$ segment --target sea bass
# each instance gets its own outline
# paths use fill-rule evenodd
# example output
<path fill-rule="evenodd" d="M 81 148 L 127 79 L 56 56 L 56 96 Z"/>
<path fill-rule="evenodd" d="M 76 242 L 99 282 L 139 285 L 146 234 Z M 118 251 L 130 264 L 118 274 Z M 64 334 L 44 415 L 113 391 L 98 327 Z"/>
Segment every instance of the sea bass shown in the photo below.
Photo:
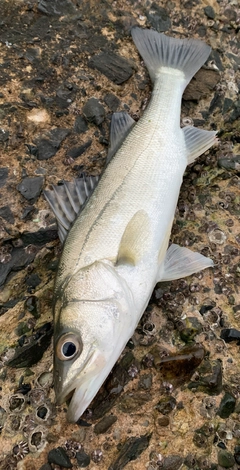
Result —
<path fill-rule="evenodd" d="M 70 422 L 76 422 L 88 406 L 110 372 L 136 327 L 148 303 L 156 282 L 181 278 L 213 265 L 212 260 L 178 245 L 173 244 L 168 248 L 170 234 L 183 176 L 186 166 L 193 161 L 216 142 L 216 132 L 197 129 L 190 126 L 180 129 L 180 116 L 182 93 L 192 77 L 207 59 L 211 50 L 209 46 L 198 40 L 182 40 L 171 38 L 153 31 L 136 27 L 132 31 L 132 37 L 147 67 L 154 86 L 150 102 L 141 119 L 136 123 L 126 113 L 117 113 L 113 115 L 110 134 L 111 145 L 106 168 L 99 181 L 92 177 L 84 177 L 74 182 L 54 187 L 52 191 L 45 191 L 45 195 L 55 213 L 58 222 L 60 239 L 65 242 L 56 278 L 54 296 L 54 375 L 56 399 L 59 405 L 71 397 L 67 417 Z"/>

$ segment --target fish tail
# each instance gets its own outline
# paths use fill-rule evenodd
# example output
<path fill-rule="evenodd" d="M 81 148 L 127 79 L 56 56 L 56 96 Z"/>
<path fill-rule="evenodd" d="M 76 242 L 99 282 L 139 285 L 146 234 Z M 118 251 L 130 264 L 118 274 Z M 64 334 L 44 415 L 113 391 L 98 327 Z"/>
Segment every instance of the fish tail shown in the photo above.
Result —
<path fill-rule="evenodd" d="M 174 69 L 184 73 L 184 89 L 194 75 L 206 61 L 211 51 L 211 47 L 199 40 L 193 39 L 178 39 L 166 36 L 165 34 L 156 32 L 156 31 L 134 27 L 131 32 L 135 44 L 147 67 L 153 83 L 162 71 L 163 73 L 163 67 L 168 69 L 168 73 L 172 72 L 174 75 Z"/>

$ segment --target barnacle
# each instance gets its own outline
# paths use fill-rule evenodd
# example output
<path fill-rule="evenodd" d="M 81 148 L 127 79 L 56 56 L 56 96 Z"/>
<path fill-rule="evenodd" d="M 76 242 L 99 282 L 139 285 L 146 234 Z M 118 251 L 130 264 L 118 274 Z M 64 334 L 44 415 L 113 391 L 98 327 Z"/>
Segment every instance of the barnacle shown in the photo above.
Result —
<path fill-rule="evenodd" d="M 27 442 L 23 441 L 21 441 L 13 447 L 12 452 L 13 456 L 18 460 L 22 460 L 29 452 L 29 450 Z"/>
<path fill-rule="evenodd" d="M 36 452 L 43 448 L 45 445 L 47 441 L 46 440 L 47 429 L 43 426 L 39 425 L 30 433 L 28 441 L 29 450 L 32 452 Z"/>
<path fill-rule="evenodd" d="M 29 393 L 29 397 L 31 405 L 34 407 L 38 406 L 43 403 L 46 399 L 47 395 L 46 390 L 45 390 L 41 388 L 35 388 Z"/>
<path fill-rule="evenodd" d="M 63 447 L 64 447 L 69 457 L 70 458 L 74 458 L 76 457 L 76 453 L 80 451 L 82 449 L 82 445 L 78 442 L 71 439 L 68 439 L 65 443 Z"/>
<path fill-rule="evenodd" d="M 23 420 L 21 416 L 18 414 L 10 413 L 12 414 L 9 414 L 6 420 L 5 425 L 4 427 L 7 432 L 12 433 L 20 430 L 22 423 Z"/>
<path fill-rule="evenodd" d="M 52 386 L 53 382 L 53 373 L 49 372 L 45 372 L 41 373 L 39 377 L 38 377 L 36 381 L 37 385 L 43 388 L 50 388 Z"/>
<path fill-rule="evenodd" d="M 12 412 L 22 412 L 25 407 L 26 401 L 26 400 L 24 395 L 20 393 L 16 393 L 16 394 L 10 396 L 9 399 L 9 410 Z"/>

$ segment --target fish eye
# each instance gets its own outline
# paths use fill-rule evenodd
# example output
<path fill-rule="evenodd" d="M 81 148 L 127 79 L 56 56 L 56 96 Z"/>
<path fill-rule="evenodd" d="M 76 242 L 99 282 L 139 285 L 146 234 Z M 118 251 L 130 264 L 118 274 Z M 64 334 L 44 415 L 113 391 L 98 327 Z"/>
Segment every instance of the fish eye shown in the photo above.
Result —
<path fill-rule="evenodd" d="M 82 345 L 75 335 L 70 333 L 71 334 L 67 333 L 60 338 L 57 344 L 56 351 L 57 356 L 59 359 L 64 361 L 71 360 L 82 351 Z"/>

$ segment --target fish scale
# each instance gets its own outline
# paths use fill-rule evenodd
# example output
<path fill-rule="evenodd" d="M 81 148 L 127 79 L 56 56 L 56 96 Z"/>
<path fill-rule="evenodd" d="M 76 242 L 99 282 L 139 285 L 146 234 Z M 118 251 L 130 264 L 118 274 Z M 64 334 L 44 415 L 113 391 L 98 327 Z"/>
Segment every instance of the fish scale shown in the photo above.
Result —
<path fill-rule="evenodd" d="M 132 34 L 135 43 L 147 66 L 154 85 L 151 99 L 142 117 L 137 124 L 124 113 L 114 113 L 111 126 L 111 144 L 107 160 L 108 164 L 101 178 L 89 199 L 89 188 L 94 186 L 93 180 L 87 177 L 45 193 L 58 221 L 60 238 L 64 239 L 68 226 L 70 230 L 65 241 L 56 279 L 54 299 L 54 383 L 57 402 L 62 403 L 72 394 L 67 416 L 69 421 L 76 421 L 88 406 L 106 378 L 132 334 L 148 303 L 156 283 L 181 278 L 213 265 L 212 260 L 178 245 L 173 244 L 168 247 L 172 224 L 185 167 L 216 142 L 216 133 L 188 127 L 180 130 L 180 113 L 182 94 L 190 79 L 206 60 L 210 52 L 209 46 L 197 40 L 178 40 L 153 31 L 134 28 Z M 76 217 L 72 227 L 70 222 Z"/>

